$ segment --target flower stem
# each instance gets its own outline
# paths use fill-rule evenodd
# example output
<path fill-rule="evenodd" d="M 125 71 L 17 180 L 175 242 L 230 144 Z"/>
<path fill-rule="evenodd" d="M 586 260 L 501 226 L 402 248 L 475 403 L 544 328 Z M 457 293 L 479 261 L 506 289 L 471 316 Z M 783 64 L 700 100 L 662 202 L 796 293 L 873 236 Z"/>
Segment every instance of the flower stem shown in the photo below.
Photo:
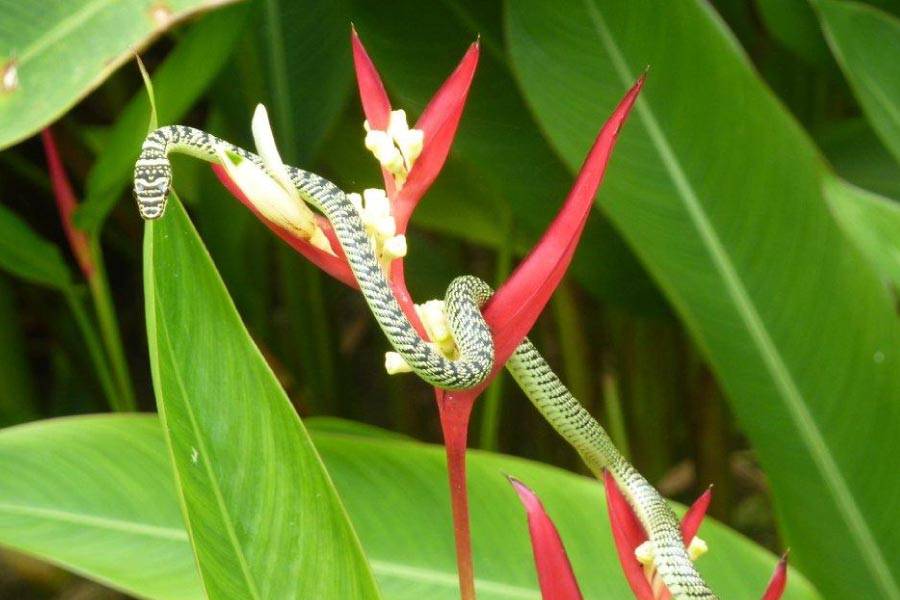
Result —
<path fill-rule="evenodd" d="M 107 277 L 101 249 L 95 237 L 91 242 L 91 252 L 94 262 L 94 270 L 88 282 L 98 320 L 101 338 L 112 367 L 112 374 L 118 393 L 119 400 L 114 404 L 113 408 L 118 411 L 136 411 L 135 395 L 128 370 L 118 324 Z"/>
<path fill-rule="evenodd" d="M 75 319 L 76 323 L 83 337 L 93 364 L 101 387 L 111 408 L 117 411 L 123 411 L 127 408 L 123 406 L 112 377 L 107 358 L 95 329 L 82 302 L 74 288 L 66 288 L 61 291 Z"/>
<path fill-rule="evenodd" d="M 590 410 L 593 406 L 593 384 L 589 362 L 589 345 L 585 335 L 586 325 L 581 319 L 573 288 L 564 280 L 553 295 L 552 304 L 557 322 L 564 372 L 568 386 L 581 403 Z"/>
<path fill-rule="evenodd" d="M 499 372 L 486 391 L 482 409 L 479 437 L 479 447 L 485 450 L 496 451 L 498 446 L 500 416 L 502 411 L 503 390 L 505 377 L 505 369 Z M 504 237 L 504 241 L 498 250 L 495 271 L 495 287 L 505 281 L 511 272 L 513 255 L 512 248 L 513 243 L 512 220 L 508 215 L 504 220 L 504 230 L 510 232 Z"/>
<path fill-rule="evenodd" d="M 611 438 L 621 454 L 627 459 L 631 460 L 631 455 L 626 425 L 616 378 L 611 372 L 607 371 L 602 374 L 602 387 L 608 431 Z"/>
<path fill-rule="evenodd" d="M 475 600 L 474 574 L 467 494 L 465 457 L 466 451 L 468 422 L 477 393 L 466 391 L 453 393 L 435 389 L 446 451 L 455 541 L 458 573 L 461 600 Z"/>

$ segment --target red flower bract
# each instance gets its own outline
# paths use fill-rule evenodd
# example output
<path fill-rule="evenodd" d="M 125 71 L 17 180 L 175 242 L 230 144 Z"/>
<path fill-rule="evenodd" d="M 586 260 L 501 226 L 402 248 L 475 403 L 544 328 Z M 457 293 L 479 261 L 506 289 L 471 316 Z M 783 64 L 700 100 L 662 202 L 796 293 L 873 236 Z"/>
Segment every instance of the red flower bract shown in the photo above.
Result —
<path fill-rule="evenodd" d="M 529 488 L 515 478 L 508 478 L 526 510 L 531 541 L 539 583 L 543 600 L 581 600 L 582 596 L 561 539 L 556 528 L 536 494 Z"/>

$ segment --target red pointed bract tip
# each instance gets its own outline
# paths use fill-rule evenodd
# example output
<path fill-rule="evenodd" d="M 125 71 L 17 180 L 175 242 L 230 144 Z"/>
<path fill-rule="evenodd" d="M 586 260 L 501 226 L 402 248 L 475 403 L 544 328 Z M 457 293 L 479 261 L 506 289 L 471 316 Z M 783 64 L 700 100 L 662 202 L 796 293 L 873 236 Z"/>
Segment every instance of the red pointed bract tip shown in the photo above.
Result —
<path fill-rule="evenodd" d="M 637 600 L 654 600 L 653 591 L 644 573 L 643 567 L 635 555 L 635 549 L 648 538 L 646 533 L 634 514 L 629 504 L 619 489 L 615 480 L 611 474 L 604 472 L 604 486 L 606 494 L 608 512 L 613 536 L 619 560 L 628 583 Z"/>
<path fill-rule="evenodd" d="M 214 163 L 212 168 L 221 183 L 230 193 L 255 214 L 257 218 L 280 238 L 311 262 L 336 279 L 355 289 L 359 287 L 333 231 L 329 223 L 323 218 L 317 219 L 319 225 L 323 230 L 337 256 L 329 254 L 312 245 L 307 241 L 298 237 L 286 229 L 270 221 L 258 211 L 228 175 L 224 168 Z"/>
<path fill-rule="evenodd" d="M 372 128 L 383 130 L 387 128 L 391 109 L 390 101 L 379 74 L 363 45 L 355 29 L 351 27 L 351 42 L 353 58 L 359 92 L 365 116 Z"/>
<path fill-rule="evenodd" d="M 453 143 L 477 66 L 480 53 L 480 45 L 475 41 L 469 48 L 457 67 L 431 99 L 414 127 L 423 131 L 424 139 L 422 152 L 416 161 L 403 187 L 396 195 L 393 201 L 393 210 L 398 232 L 405 232 L 411 215 L 417 204 L 441 171 Z"/>
<path fill-rule="evenodd" d="M 761 600 L 780 600 L 786 587 L 787 577 L 788 553 L 786 552 L 778 562 L 764 594 Z"/>
<path fill-rule="evenodd" d="M 55 141 L 50 128 L 45 128 L 41 135 L 52 186 L 61 222 L 73 253 L 85 278 L 90 279 L 95 271 L 87 234 L 76 228 L 73 221 L 73 214 L 77 207 L 78 203 L 70 182 L 60 159 Z"/>
<path fill-rule="evenodd" d="M 556 528 L 536 494 L 523 483 L 512 477 L 507 477 L 518 495 L 526 511 L 533 553 L 543 600 L 581 600 L 582 596 L 561 539 Z"/>
<path fill-rule="evenodd" d="M 558 214 L 539 242 L 487 304 L 484 315 L 494 334 L 496 362 L 502 365 L 531 328 L 563 276 L 570 263 L 619 133 L 644 83 L 643 75 L 626 94 L 602 128 L 581 169 L 574 185 Z"/>
<path fill-rule="evenodd" d="M 712 498 L 712 488 L 710 487 L 695 501 L 682 518 L 681 523 L 681 529 L 682 537 L 686 546 L 689 546 L 691 541 L 695 537 L 706 514 Z"/>

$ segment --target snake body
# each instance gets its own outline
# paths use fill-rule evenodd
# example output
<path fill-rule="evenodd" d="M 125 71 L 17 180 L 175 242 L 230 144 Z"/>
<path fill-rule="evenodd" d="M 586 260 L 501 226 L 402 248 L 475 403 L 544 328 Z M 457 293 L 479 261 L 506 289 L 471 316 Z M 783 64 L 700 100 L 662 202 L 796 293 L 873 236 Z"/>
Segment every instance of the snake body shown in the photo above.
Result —
<path fill-rule="evenodd" d="M 357 210 L 336 185 L 313 173 L 287 165 L 288 174 L 302 199 L 321 211 L 331 224 L 368 305 L 389 342 L 419 376 L 432 385 L 447 389 L 467 389 L 477 386 L 491 373 L 494 360 L 493 339 L 479 309 L 493 293 L 489 285 L 474 276 L 458 276 L 448 287 L 445 298 L 449 327 L 459 350 L 459 358 L 452 360 L 446 358 L 421 338 L 399 306 L 376 256 Z M 675 599 L 716 599 L 696 570 L 685 549 L 678 521 L 668 504 L 648 481 L 619 453 L 603 428 L 567 389 L 529 340 L 525 338 L 505 365 L 529 399 L 553 427 L 577 450 L 591 470 L 599 476 L 606 469 L 614 476 L 654 546 L 654 563 L 662 580 Z M 134 171 L 134 191 L 141 217 L 150 220 L 163 216 L 171 180 L 170 152 L 184 153 L 211 162 L 218 162 L 217 149 L 223 148 L 265 169 L 265 165 L 259 156 L 203 131 L 183 126 L 168 126 L 156 130 L 146 138 Z"/>

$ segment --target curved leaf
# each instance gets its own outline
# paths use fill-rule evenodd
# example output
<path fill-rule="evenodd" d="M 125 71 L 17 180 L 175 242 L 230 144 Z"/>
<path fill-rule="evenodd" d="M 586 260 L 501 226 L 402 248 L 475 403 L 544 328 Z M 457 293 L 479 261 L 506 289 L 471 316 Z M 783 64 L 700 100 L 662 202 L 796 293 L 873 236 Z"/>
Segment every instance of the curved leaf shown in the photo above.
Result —
<path fill-rule="evenodd" d="M 828 177 L 824 183 L 825 196 L 839 224 L 874 266 L 885 282 L 891 284 L 895 290 L 900 291 L 900 204 L 877 194 L 859 188 L 836 177 Z"/>
<path fill-rule="evenodd" d="M 900 528 L 888 498 L 900 498 L 900 480 L 892 474 L 900 456 L 896 440 L 900 434 L 900 331 L 889 295 L 833 221 L 822 198 L 823 162 L 813 145 L 755 74 L 744 53 L 705 1 L 691 0 L 669 2 L 584 0 L 564 12 L 538 0 L 523 0 L 508 5 L 507 27 L 515 69 L 531 105 L 555 145 L 573 170 L 591 141 L 592 123 L 614 103 L 617 92 L 649 64 L 652 72 L 612 160 L 601 200 L 611 218 L 658 281 L 715 370 L 770 479 L 781 527 L 797 563 L 829 597 L 900 597 Z"/>
<path fill-rule="evenodd" d="M 28 424 L 0 431 L 0 543 L 42 558 L 68 569 L 143 598 L 163 600 L 194 600 L 204 596 L 182 520 L 165 441 L 156 418 L 107 414 L 102 417 L 76 417 Z"/>
<path fill-rule="evenodd" d="M 373 598 L 380 597 L 360 546 L 334 488 L 289 400 L 245 329 L 209 257 L 176 197 L 171 200 L 166 217 L 145 227 L 145 287 L 150 355 L 157 402 L 169 445 L 188 528 L 206 591 L 210 599 Z"/>
<path fill-rule="evenodd" d="M 72 284 L 71 272 L 58 247 L 37 234 L 29 225 L 16 214 L 4 206 L 0 204 L 0 269 L 33 283 L 57 289 L 66 289 Z"/>
<path fill-rule="evenodd" d="M 102 82 L 139 47 L 177 22 L 197 12 L 228 3 L 235 0 L 142 0 L 119 2 L 112 0 L 68 0 L 60 2 L 22 2 L 18 0 L 1 0 L 0 8 L 3 19 L 0 28 L 0 150 L 33 134 L 57 118 Z"/>
<path fill-rule="evenodd" d="M 900 63 L 897 59 L 900 48 L 900 19 L 862 3 L 830 0 L 813 0 L 812 4 L 816 7 L 829 44 L 853 89 L 870 123 L 897 160 L 900 161 Z"/>
<path fill-rule="evenodd" d="M 0 432 L 0 469 L 6 476 L 0 480 L 0 542 L 148 598 L 198 600 L 203 597 L 199 578 L 191 575 L 194 563 L 178 509 L 176 492 L 170 475 L 164 437 L 152 415 L 117 416 L 106 415 L 42 421 Z M 356 424 L 346 424 L 341 432 L 312 430 L 314 440 L 343 497 L 386 597 L 396 600 L 456 600 L 458 595 L 443 448 L 429 444 L 352 434 Z M 534 486 L 557 525 L 586 598 L 628 598 L 629 593 L 618 564 L 605 511 L 602 487 L 595 481 L 543 465 L 511 457 L 472 451 L 469 460 L 476 575 L 479 598 L 486 600 L 541 600 L 521 506 L 502 472 L 520 474 Z M 707 518 L 700 532 L 712 550 L 697 563 L 727 599 L 757 600 L 778 558 Z M 785 600 L 815 600 L 818 596 L 800 575 L 792 571 Z"/>

